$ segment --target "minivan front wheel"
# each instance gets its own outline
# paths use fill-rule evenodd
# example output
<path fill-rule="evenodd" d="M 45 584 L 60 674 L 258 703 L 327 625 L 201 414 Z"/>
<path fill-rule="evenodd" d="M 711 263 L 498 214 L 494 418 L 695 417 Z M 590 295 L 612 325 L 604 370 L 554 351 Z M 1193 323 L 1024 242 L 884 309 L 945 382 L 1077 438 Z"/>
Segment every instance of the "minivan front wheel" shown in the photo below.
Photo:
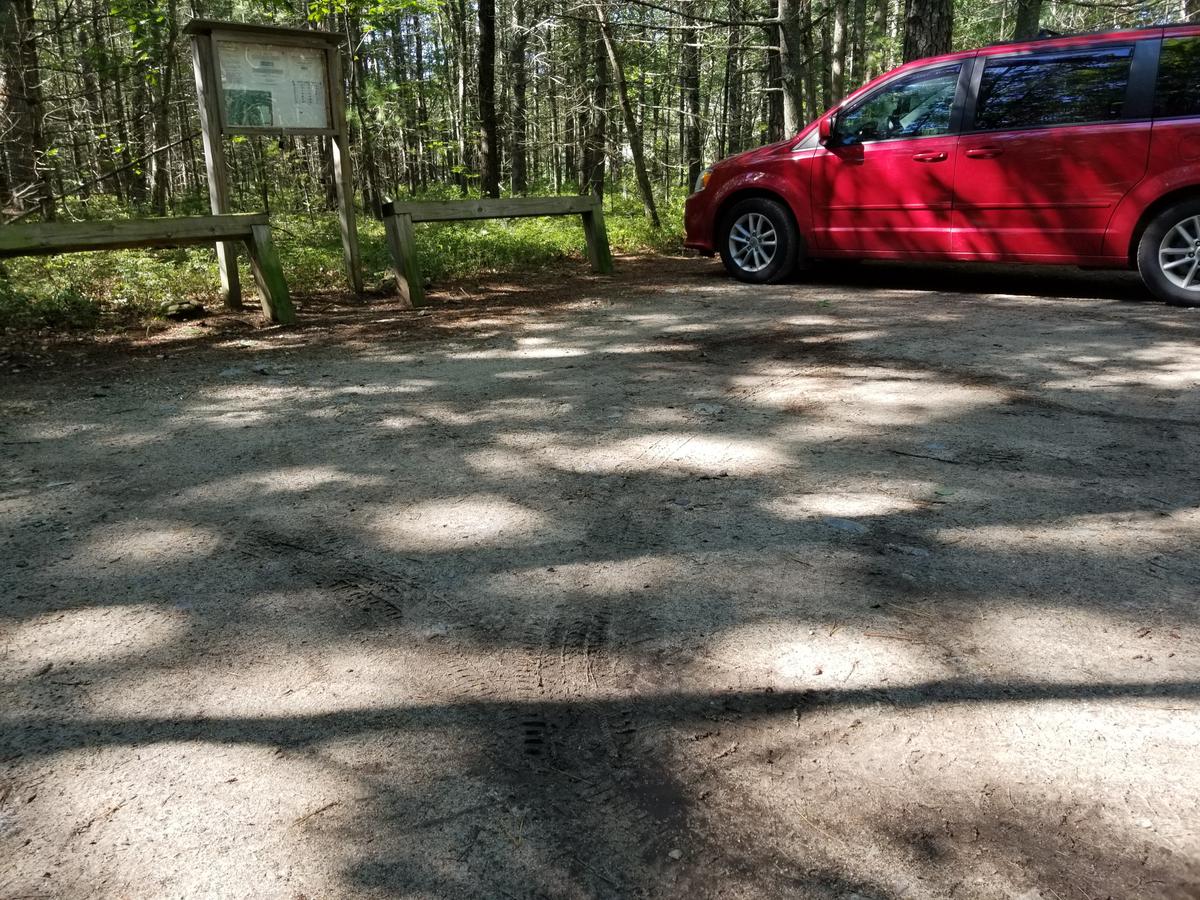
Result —
<path fill-rule="evenodd" d="M 1184 306 L 1200 306 L 1200 199 L 1190 199 L 1173 205 L 1154 218 L 1144 232 L 1138 246 L 1137 263 L 1142 279 L 1151 292 L 1171 305 Z"/>
<path fill-rule="evenodd" d="M 753 283 L 776 283 L 788 277 L 795 267 L 799 243 L 798 233 L 789 211 L 780 202 L 765 198 L 750 198 L 734 205 L 724 217 L 719 237 L 719 250 L 726 269 L 738 280 Z"/>

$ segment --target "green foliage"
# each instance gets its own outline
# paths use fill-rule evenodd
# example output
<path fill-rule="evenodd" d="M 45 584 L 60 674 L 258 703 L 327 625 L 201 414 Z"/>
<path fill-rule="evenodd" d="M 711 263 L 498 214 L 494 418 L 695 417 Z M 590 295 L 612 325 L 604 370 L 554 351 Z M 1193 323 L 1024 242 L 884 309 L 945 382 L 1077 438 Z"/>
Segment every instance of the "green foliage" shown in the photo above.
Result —
<path fill-rule="evenodd" d="M 25 329 L 45 327 L 83 329 L 134 323 L 156 316 L 165 303 L 193 297 L 199 298 L 215 293 L 215 259 L 213 251 L 198 247 L 158 251 L 116 251 L 14 259 L 10 263 L 6 289 L 0 292 L 0 329 Z"/>
<path fill-rule="evenodd" d="M 380 18 L 418 11 L 429 13 L 435 12 L 437 8 L 436 0 L 308 0 L 308 19 L 315 23 L 321 23 L 330 18 L 339 15 L 350 16 L 356 18 Z M 374 25 L 368 22 L 361 26 L 364 33 L 373 29 Z"/>
<path fill-rule="evenodd" d="M 111 328 L 140 323 L 157 317 L 168 303 L 192 299 L 212 306 L 217 300 L 218 278 L 215 257 L 210 248 L 191 247 L 160 251 L 117 251 L 14 259 L 8 263 L 8 276 L 0 275 L 0 329 L 72 328 L 77 329 Z M 437 283 L 481 274 L 544 270 L 568 259 L 583 260 L 584 236 L 578 216 L 418 224 L 417 242 L 425 274 Z M 297 296 L 346 290 L 340 236 L 335 215 L 274 215 L 275 238 L 291 291 Z M 605 213 L 613 253 L 669 252 L 681 248 L 683 195 L 674 195 L 659 210 L 668 226 L 657 231 L 650 227 L 634 197 L 611 199 Z M 366 283 L 386 291 L 392 288 L 390 265 L 381 222 L 360 219 L 360 238 Z M 243 266 L 242 279 L 248 294 L 253 292 L 251 275 Z"/>
<path fill-rule="evenodd" d="M 0 330 L 34 330 L 42 328 L 65 329 L 92 329 L 99 323 L 101 309 L 98 303 L 70 287 L 59 287 L 43 292 L 33 303 L 29 296 L 15 289 L 8 277 L 0 275 Z"/>

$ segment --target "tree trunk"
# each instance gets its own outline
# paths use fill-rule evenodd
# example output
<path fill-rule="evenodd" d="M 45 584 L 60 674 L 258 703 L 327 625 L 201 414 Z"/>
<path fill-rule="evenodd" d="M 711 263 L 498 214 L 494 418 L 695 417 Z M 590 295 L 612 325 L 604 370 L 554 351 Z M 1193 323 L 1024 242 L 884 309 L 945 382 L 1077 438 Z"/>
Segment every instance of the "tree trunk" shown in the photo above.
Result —
<path fill-rule="evenodd" d="M 495 23 L 495 0 L 478 0 L 479 43 L 478 58 L 478 85 L 480 121 L 481 190 L 484 197 L 499 198 L 499 168 L 495 95 L 495 62 L 496 46 Z"/>
<path fill-rule="evenodd" d="M 54 205 L 44 129 L 41 77 L 36 43 L 33 0 L 0 0 L 0 115 L 10 124 L 4 143 L 4 154 L 8 164 L 8 195 L 0 200 L 20 212 L 36 202 L 44 219 L 49 221 L 54 219 Z"/>
<path fill-rule="evenodd" d="M 606 53 L 603 40 L 592 41 L 594 67 L 591 99 L 590 124 L 585 136 L 581 156 L 583 166 L 581 186 L 585 193 L 590 193 L 598 197 L 603 196 L 606 164 L 606 147 L 608 88 Z"/>
<path fill-rule="evenodd" d="M 379 188 L 379 178 L 374 146 L 373 129 L 362 89 L 366 79 L 365 61 L 362 53 L 351 53 L 350 88 L 351 102 L 356 112 L 357 126 L 355 135 L 360 151 L 358 179 L 361 186 L 364 208 L 378 218 L 382 212 L 382 200 Z M 359 33 L 360 29 L 356 22 L 346 30 L 352 34 Z"/>
<path fill-rule="evenodd" d="M 569 55 L 566 68 L 569 75 L 564 81 L 570 87 L 567 97 L 570 104 L 566 112 L 565 133 L 564 139 L 566 151 L 564 165 L 571 179 L 575 181 L 580 192 L 586 192 L 589 162 L 586 158 L 586 124 L 585 115 L 586 105 L 584 101 L 588 55 L 587 55 L 589 27 L 586 19 L 580 17 L 574 21 L 575 31 L 573 52 Z"/>
<path fill-rule="evenodd" d="M 1040 19 L 1042 0 L 1016 0 L 1016 10 L 1014 27 L 1012 36 L 1012 40 L 1029 40 L 1035 38 L 1040 28 Z M 1189 3 L 1200 7 L 1200 0 L 1189 0 Z"/>
<path fill-rule="evenodd" d="M 560 135 L 560 122 L 558 102 L 556 60 L 553 43 L 554 36 L 552 31 L 546 38 L 546 53 L 549 63 L 546 83 L 550 120 L 551 150 L 550 154 L 553 190 L 555 195 L 561 194 L 562 188 L 562 139 Z"/>
<path fill-rule="evenodd" d="M 952 46 L 954 0 L 907 0 L 905 15 L 905 28 L 903 52 L 904 61 L 909 62 L 921 58 L 949 53 Z"/>
<path fill-rule="evenodd" d="M 832 61 L 833 57 L 832 38 L 832 28 L 823 26 L 820 30 L 821 36 L 821 83 L 823 106 L 827 109 L 833 105 L 834 97 L 832 77 Z"/>
<path fill-rule="evenodd" d="M 849 78 L 851 91 L 865 83 L 867 70 L 867 48 L 866 28 L 867 22 L 867 0 L 854 0 L 851 24 L 852 46 L 852 58 Z"/>
<path fill-rule="evenodd" d="M 178 31 L 175 0 L 168 0 L 165 44 L 162 48 L 160 71 L 156 87 L 157 94 L 154 104 L 152 130 L 153 149 L 164 147 L 170 142 L 170 110 L 176 61 L 175 54 Z M 151 210 L 155 216 L 167 215 L 167 199 L 170 182 L 169 157 L 164 149 L 150 158 L 151 182 Z"/>
<path fill-rule="evenodd" d="M 512 19 L 512 31 L 509 66 L 509 76 L 512 85 L 511 152 L 511 172 L 512 190 L 514 194 L 526 194 L 528 187 L 527 152 L 528 131 L 527 110 L 527 74 L 526 57 L 528 37 L 524 20 L 524 0 L 513 0 Z"/>
<path fill-rule="evenodd" d="M 695 21 L 685 15 L 683 19 L 685 29 L 683 33 L 682 64 L 682 80 L 685 103 L 684 107 L 685 121 L 685 150 L 687 166 L 687 186 L 689 190 L 696 182 L 702 169 L 701 128 L 700 105 L 701 107 L 699 34 L 695 28 Z"/>
<path fill-rule="evenodd" d="M 601 0 L 593 0 L 605 48 L 607 52 L 613 78 L 616 84 L 636 177 L 645 213 L 654 228 L 658 229 L 661 225 L 645 163 L 642 142 L 642 134 L 631 104 L 620 58 Z"/>
<path fill-rule="evenodd" d="M 93 18 L 95 45 L 94 50 L 97 54 L 104 82 L 111 91 L 110 121 L 115 125 L 117 143 L 120 147 L 120 164 L 116 166 L 123 196 L 128 203 L 137 202 L 137 180 L 134 171 L 130 119 L 123 86 L 125 73 L 118 54 L 112 44 L 112 35 L 101 30 L 103 19 L 98 12 Z"/>
<path fill-rule="evenodd" d="M 139 158 L 151 149 L 149 145 L 152 139 L 151 125 L 150 121 L 152 114 L 148 80 L 140 70 L 139 65 L 134 65 L 134 85 L 130 113 L 132 128 L 130 132 L 130 149 L 132 158 Z M 146 203 L 149 197 L 149 167 L 133 166 L 129 172 L 132 201 L 140 206 Z"/>
<path fill-rule="evenodd" d="M 745 149 L 743 102 L 743 66 L 742 33 L 740 25 L 735 25 L 730 32 L 730 48 L 726 60 L 726 79 L 725 83 L 726 113 L 723 117 L 725 124 L 725 140 L 721 155 L 730 155 L 738 153 Z M 739 22 L 743 16 L 740 0 L 729 0 L 728 13 L 731 21 Z"/>
<path fill-rule="evenodd" d="M 782 128 L 785 136 L 795 135 L 803 125 L 802 80 L 803 59 L 800 44 L 801 23 L 800 18 L 800 8 L 798 0 L 778 0 L 778 17 L 780 21 L 776 30 L 778 38 L 778 59 L 780 88 L 782 96 Z"/>
<path fill-rule="evenodd" d="M 812 4 L 811 0 L 801 0 L 800 13 L 801 47 L 804 58 L 806 101 L 808 118 L 812 119 L 821 114 L 824 110 L 820 103 L 818 94 L 819 78 L 819 61 L 815 52 L 813 37 Z"/>
<path fill-rule="evenodd" d="M 831 79 L 833 98 L 834 102 L 839 102 L 845 95 L 845 78 L 847 39 L 847 0 L 834 0 L 833 19 L 831 43 Z"/>
<path fill-rule="evenodd" d="M 417 107 L 416 142 L 418 153 L 416 184 L 420 190 L 424 188 L 430 176 L 429 168 L 431 164 L 427 150 L 429 117 L 427 104 L 425 80 L 424 45 L 421 18 L 415 13 L 410 17 L 414 36 L 414 75 L 417 86 Z"/>
<path fill-rule="evenodd" d="M 450 41 L 454 51 L 454 85 L 453 100 L 450 105 L 452 110 L 452 123 L 458 159 L 455 168 L 460 195 L 466 196 L 467 192 L 466 170 L 469 166 L 467 142 L 467 134 L 469 127 L 467 120 L 467 73 L 469 55 L 467 45 L 465 10 L 461 2 L 450 1 L 443 6 L 450 26 Z"/>
<path fill-rule="evenodd" d="M 876 0 L 874 19 L 874 31 L 877 40 L 883 41 L 889 37 L 889 8 L 892 0 Z M 881 74 L 889 68 L 882 52 L 881 51 L 870 67 L 867 77 L 873 78 Z"/>

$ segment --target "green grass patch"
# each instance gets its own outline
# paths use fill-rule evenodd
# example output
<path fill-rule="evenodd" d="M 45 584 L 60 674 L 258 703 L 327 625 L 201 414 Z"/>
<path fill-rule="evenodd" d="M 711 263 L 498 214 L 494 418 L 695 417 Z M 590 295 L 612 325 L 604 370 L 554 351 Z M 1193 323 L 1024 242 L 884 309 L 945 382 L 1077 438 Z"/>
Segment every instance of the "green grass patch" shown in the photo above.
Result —
<path fill-rule="evenodd" d="M 158 251 L 113 251 L 11 259 L 0 268 L 0 330 L 116 328 L 155 319 L 169 304 L 188 299 L 214 304 L 219 283 L 214 252 L 205 246 Z M 546 269 L 567 258 L 583 258 L 584 238 L 579 216 L 419 224 L 416 230 L 421 263 L 426 276 L 437 283 L 476 275 Z M 283 267 L 293 294 L 300 295 L 345 290 L 341 243 L 335 214 L 274 214 L 272 220 Z M 606 222 L 613 253 L 671 252 L 680 248 L 682 240 L 682 196 L 664 203 L 659 211 L 665 226 L 657 230 L 651 228 L 635 198 L 620 198 L 606 203 Z M 390 265 L 381 222 L 360 217 L 359 225 L 364 277 L 369 286 L 387 287 L 390 283 Z M 250 275 L 243 264 L 242 281 L 252 291 Z"/>

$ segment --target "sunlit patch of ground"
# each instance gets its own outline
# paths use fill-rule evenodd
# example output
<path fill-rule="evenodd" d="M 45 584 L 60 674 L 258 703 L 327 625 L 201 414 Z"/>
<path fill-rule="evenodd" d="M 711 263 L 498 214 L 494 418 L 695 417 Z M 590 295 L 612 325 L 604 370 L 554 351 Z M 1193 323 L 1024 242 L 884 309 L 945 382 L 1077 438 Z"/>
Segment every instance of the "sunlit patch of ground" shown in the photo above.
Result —
<path fill-rule="evenodd" d="M 869 266 L 766 289 L 721 278 L 708 261 L 623 259 L 613 279 L 570 272 L 441 294 L 431 311 L 332 303 L 291 331 L 212 323 L 212 338 L 177 332 L 68 357 L 59 369 L 6 384 L 0 424 L 0 890 L 2 896 L 517 897 L 1079 898 L 1200 896 L 1200 775 L 1200 639 L 1197 635 L 1200 317 L 1131 298 L 1127 277 Z"/>

